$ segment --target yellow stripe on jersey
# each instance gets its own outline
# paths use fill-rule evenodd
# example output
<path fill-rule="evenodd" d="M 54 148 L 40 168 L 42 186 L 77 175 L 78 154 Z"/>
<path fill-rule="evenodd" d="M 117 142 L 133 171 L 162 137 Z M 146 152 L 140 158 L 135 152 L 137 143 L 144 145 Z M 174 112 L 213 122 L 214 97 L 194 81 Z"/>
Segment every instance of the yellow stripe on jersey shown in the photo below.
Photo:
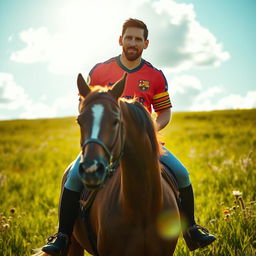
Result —
<path fill-rule="evenodd" d="M 164 96 L 169 96 L 169 94 L 166 90 L 166 92 L 164 92 L 157 94 L 153 96 L 153 100 L 160 98 Z"/>
<path fill-rule="evenodd" d="M 160 93 L 153 96 L 152 103 L 153 107 L 156 113 L 157 112 L 162 111 L 166 109 L 171 108 L 172 106 L 170 99 L 169 94 L 168 92 L 162 92 L 164 93 Z"/>

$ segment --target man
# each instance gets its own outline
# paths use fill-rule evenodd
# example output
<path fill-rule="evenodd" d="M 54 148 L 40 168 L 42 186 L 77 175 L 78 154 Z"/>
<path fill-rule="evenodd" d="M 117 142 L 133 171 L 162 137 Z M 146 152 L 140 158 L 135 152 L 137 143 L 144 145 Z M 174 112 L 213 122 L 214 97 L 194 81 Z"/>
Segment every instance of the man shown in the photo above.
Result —
<path fill-rule="evenodd" d="M 162 72 L 153 67 L 150 63 L 141 58 L 143 50 L 147 49 L 149 43 L 148 39 L 148 31 L 146 26 L 142 21 L 134 19 L 129 19 L 123 25 L 122 34 L 119 39 L 119 43 L 122 48 L 122 54 L 103 63 L 97 64 L 90 72 L 88 79 L 89 85 L 96 85 L 111 86 L 122 77 L 124 72 L 127 72 L 126 86 L 123 95 L 127 99 L 135 97 L 139 101 L 151 112 L 153 108 L 156 113 L 156 119 L 157 129 L 161 130 L 169 123 L 171 116 L 171 104 L 168 92 L 167 82 Z M 166 149 L 166 153 L 159 159 L 172 170 L 176 178 L 179 187 L 181 202 L 180 210 L 186 219 L 187 223 L 187 228 L 183 235 L 190 250 L 192 250 L 209 245 L 216 239 L 213 235 L 206 233 L 204 228 L 196 225 L 194 218 L 194 201 L 193 192 L 188 172 L 179 160 Z M 42 250 L 51 255 L 61 255 L 67 250 L 69 245 L 74 223 L 78 213 L 80 193 L 83 188 L 83 185 L 79 178 L 78 169 L 80 156 L 78 156 L 71 169 L 64 187 L 60 210 L 60 215 L 59 228 L 55 242 L 47 244 Z"/>

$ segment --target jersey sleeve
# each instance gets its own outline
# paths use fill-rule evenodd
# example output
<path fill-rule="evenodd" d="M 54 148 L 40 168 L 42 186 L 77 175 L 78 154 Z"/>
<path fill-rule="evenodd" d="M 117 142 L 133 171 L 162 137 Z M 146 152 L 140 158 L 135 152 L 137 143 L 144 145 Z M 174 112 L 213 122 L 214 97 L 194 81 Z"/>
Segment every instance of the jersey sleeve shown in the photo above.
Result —
<path fill-rule="evenodd" d="M 101 64 L 102 63 L 99 63 L 95 65 L 91 70 L 88 75 L 87 80 L 88 81 L 86 81 L 89 86 L 98 85 L 100 85 L 101 84 L 100 77 L 98 74 L 99 72 L 99 68 Z"/>
<path fill-rule="evenodd" d="M 158 79 L 157 78 L 157 83 L 155 91 L 155 94 L 153 95 L 152 102 L 153 108 L 155 112 L 160 112 L 167 109 L 171 108 L 172 106 L 169 95 L 168 90 L 168 84 L 166 79 L 163 73 L 160 70 L 160 75 Z"/>

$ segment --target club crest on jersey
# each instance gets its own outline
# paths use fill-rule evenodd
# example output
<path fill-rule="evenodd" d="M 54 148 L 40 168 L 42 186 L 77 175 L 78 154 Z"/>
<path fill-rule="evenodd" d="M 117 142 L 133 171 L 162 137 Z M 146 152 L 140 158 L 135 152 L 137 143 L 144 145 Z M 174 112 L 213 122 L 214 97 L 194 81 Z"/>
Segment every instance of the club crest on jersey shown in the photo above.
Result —
<path fill-rule="evenodd" d="M 147 91 L 150 87 L 150 81 L 144 80 L 139 80 L 138 85 L 139 89 L 142 91 Z"/>

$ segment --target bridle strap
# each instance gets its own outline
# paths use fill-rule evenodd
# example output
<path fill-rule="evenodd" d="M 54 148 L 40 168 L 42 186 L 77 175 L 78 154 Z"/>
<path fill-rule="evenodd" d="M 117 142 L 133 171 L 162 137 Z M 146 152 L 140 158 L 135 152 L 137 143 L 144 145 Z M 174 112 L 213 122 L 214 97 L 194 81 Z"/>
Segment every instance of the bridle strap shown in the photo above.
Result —
<path fill-rule="evenodd" d="M 95 143 L 101 146 L 105 151 L 108 155 L 111 160 L 113 154 L 112 154 L 103 142 L 99 139 L 89 138 L 91 139 L 86 139 L 83 143 L 82 148 L 85 148 L 85 146 L 91 143 Z"/>
<path fill-rule="evenodd" d="M 116 143 L 118 135 L 121 133 L 121 148 L 119 156 L 116 158 L 114 162 L 111 161 L 108 169 L 108 173 L 111 174 L 116 170 L 119 165 L 121 159 L 124 153 L 123 152 L 124 146 L 123 133 L 123 123 L 121 123 L 119 127 L 119 130 L 120 130 L 117 135 L 115 141 Z M 114 144 L 113 149 L 115 146 L 115 142 Z"/>
<path fill-rule="evenodd" d="M 113 162 L 113 154 L 101 140 L 97 138 L 91 138 L 87 139 L 83 142 L 82 146 L 83 150 L 86 146 L 87 145 L 91 143 L 95 143 L 101 146 L 109 156 L 109 165 L 107 166 L 108 174 L 111 174 L 116 170 L 123 155 L 123 153 L 124 143 L 122 134 L 123 132 L 123 124 L 121 123 L 119 126 L 118 131 L 116 135 L 115 139 L 113 143 L 112 150 L 114 149 L 120 133 L 121 132 L 121 150 L 119 156 Z M 112 102 L 113 103 L 120 109 L 120 107 L 118 103 L 115 98 L 114 98 L 110 95 L 106 93 L 103 93 L 99 95 L 99 98 L 104 98 Z M 85 104 L 87 105 L 91 103 L 91 101 L 90 101 Z M 121 119 L 120 122 L 122 122 L 123 121 Z"/>
<path fill-rule="evenodd" d="M 95 143 L 101 146 L 109 156 L 109 165 L 107 166 L 108 174 L 110 175 L 116 170 L 119 165 L 121 159 L 123 155 L 123 151 L 124 145 L 123 137 L 121 136 L 121 148 L 119 156 L 113 162 L 113 152 L 111 152 L 103 142 L 99 139 L 90 138 L 85 140 L 82 145 L 82 149 L 83 148 L 87 147 L 85 146 L 91 143 Z M 121 123 L 119 127 L 119 130 L 116 136 L 112 149 L 114 148 L 118 137 L 120 132 L 122 136 L 123 130 L 123 124 Z M 120 130 L 121 128 L 121 131 Z"/>

